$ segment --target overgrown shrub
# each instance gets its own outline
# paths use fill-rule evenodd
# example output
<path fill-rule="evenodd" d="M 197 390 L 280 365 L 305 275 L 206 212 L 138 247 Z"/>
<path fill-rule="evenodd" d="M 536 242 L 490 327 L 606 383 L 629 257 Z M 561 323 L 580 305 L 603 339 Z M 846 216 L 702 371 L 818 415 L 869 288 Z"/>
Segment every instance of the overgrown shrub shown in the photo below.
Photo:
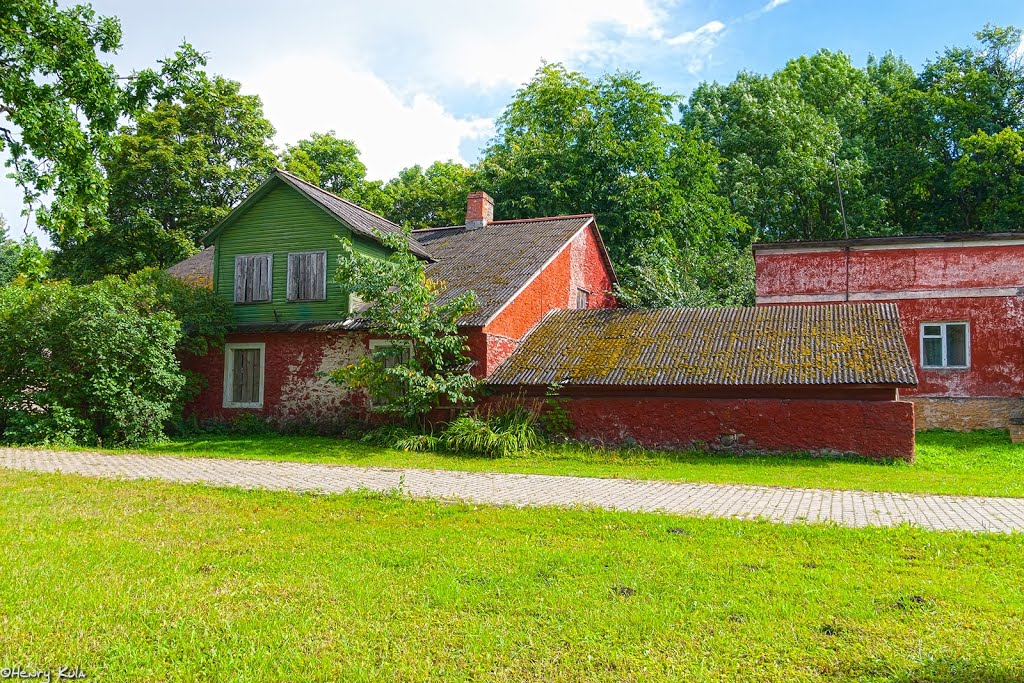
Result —
<path fill-rule="evenodd" d="M 78 287 L 65 282 L 19 283 L 0 288 L 0 435 L 7 442 L 51 444 L 136 444 L 160 438 L 166 425 L 179 413 L 186 381 L 176 353 L 203 348 L 210 338 L 217 339 L 212 320 L 204 328 L 202 344 L 185 332 L 174 311 L 189 306 L 187 299 L 202 299 L 203 293 L 183 292 L 164 273 L 142 273 L 127 279 L 109 278 Z"/>

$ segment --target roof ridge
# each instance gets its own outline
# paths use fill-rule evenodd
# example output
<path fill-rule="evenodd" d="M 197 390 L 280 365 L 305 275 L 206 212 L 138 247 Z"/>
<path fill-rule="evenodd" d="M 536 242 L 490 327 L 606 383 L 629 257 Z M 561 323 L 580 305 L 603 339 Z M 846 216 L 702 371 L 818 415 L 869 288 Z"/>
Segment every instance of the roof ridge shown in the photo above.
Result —
<path fill-rule="evenodd" d="M 487 225 L 500 224 L 532 222 L 549 221 L 582 218 L 594 218 L 596 214 L 590 213 L 582 213 L 580 214 L 559 215 L 553 216 L 539 217 L 520 219 L 507 219 L 491 221 Z"/>
<path fill-rule="evenodd" d="M 400 225 L 385 217 L 364 207 L 304 179 L 280 167 L 275 167 L 274 171 L 287 176 L 318 191 L 328 195 L 358 210 L 384 220 L 397 228 L 401 229 Z"/>

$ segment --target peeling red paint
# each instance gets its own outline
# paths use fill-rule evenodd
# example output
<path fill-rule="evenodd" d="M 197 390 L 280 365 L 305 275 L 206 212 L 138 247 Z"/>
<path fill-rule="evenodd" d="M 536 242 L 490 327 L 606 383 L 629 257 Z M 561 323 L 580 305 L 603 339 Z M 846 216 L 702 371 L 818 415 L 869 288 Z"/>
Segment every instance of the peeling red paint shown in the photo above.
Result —
<path fill-rule="evenodd" d="M 1024 262 L 1024 242 L 992 246 L 983 243 L 872 249 L 863 247 L 848 251 L 837 248 L 780 250 L 767 249 L 756 251 L 757 294 L 759 303 L 819 303 L 819 297 L 846 298 L 857 301 L 894 301 L 898 306 L 906 341 L 918 372 L 919 384 L 917 390 L 903 390 L 902 395 L 922 397 L 1019 397 L 1024 395 Z M 970 367 L 966 369 L 929 369 L 921 367 L 920 324 L 928 322 L 953 322 L 966 321 L 970 326 Z M 849 258 L 849 284 L 847 288 L 847 258 Z"/>
<path fill-rule="evenodd" d="M 353 397 L 341 387 L 329 381 L 323 374 L 355 360 L 366 352 L 369 335 L 362 333 L 292 333 L 277 332 L 265 334 L 230 334 L 226 341 L 230 343 L 245 342 L 265 342 L 264 401 L 262 409 L 224 408 L 223 392 L 225 353 L 224 349 L 215 349 L 202 358 L 188 358 L 183 363 L 184 368 L 202 374 L 208 385 L 191 404 L 187 412 L 201 419 L 228 420 L 242 413 L 253 413 L 278 423 L 301 421 L 324 423 L 341 423 L 361 412 L 362 397 Z"/>

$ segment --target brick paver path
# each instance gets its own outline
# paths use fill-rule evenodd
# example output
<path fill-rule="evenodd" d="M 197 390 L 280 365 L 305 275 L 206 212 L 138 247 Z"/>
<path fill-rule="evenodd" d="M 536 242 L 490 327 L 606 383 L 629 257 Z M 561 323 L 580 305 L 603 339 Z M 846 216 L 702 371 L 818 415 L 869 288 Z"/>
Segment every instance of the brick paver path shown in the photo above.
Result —
<path fill-rule="evenodd" d="M 787 523 L 796 521 L 831 522 L 847 526 L 913 524 L 932 529 L 1006 532 L 1024 529 L 1024 499 L 903 494 L 736 485 L 682 483 L 561 476 L 488 473 L 330 465 L 249 460 L 108 454 L 0 448 L 0 467 L 47 472 L 62 472 L 109 478 L 148 479 L 282 490 L 338 493 L 359 488 L 386 491 L 401 487 L 408 495 L 504 505 L 528 506 L 539 505 L 589 506 L 630 511 L 660 511 L 687 515 L 765 519 Z"/>

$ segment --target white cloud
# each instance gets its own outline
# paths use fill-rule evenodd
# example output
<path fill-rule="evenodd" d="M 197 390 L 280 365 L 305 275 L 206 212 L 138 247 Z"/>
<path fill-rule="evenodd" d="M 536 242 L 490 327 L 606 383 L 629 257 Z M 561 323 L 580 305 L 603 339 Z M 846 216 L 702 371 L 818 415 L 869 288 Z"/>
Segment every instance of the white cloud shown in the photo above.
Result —
<path fill-rule="evenodd" d="M 417 163 L 426 165 L 434 161 L 451 159 L 463 161 L 459 146 L 466 140 L 484 140 L 493 129 L 493 121 L 482 118 L 460 118 L 447 111 L 435 98 L 421 92 L 404 98 L 381 79 L 364 69 L 329 56 L 308 55 L 287 57 L 260 64 L 241 79 L 247 91 L 259 93 L 263 99 L 265 114 L 277 126 L 279 144 L 293 143 L 315 131 L 335 130 L 340 137 L 354 139 L 371 178 L 389 179 L 403 168 Z"/>
<path fill-rule="evenodd" d="M 771 11 L 787 3 L 791 0 L 771 0 L 763 6 L 761 10 L 762 13 L 766 13 Z"/>
<path fill-rule="evenodd" d="M 401 59 L 406 80 L 419 84 L 492 89 L 518 85 L 528 80 L 542 61 L 581 62 L 601 52 L 609 42 L 624 38 L 662 39 L 662 24 L 666 17 L 662 4 L 672 0 L 508 0 L 499 3 L 482 0 L 404 0 L 392 3 L 363 3 L 347 8 L 340 43 L 347 42 L 355 54 L 367 55 L 375 73 L 384 73 L 388 62 Z M 389 72 L 389 81 L 398 80 Z"/>
<path fill-rule="evenodd" d="M 684 57 L 687 69 L 692 74 L 697 74 L 707 66 L 711 59 L 713 50 L 717 46 L 727 26 L 720 20 L 712 20 L 693 30 L 682 33 L 665 41 L 669 45 L 680 47 L 684 49 Z"/>
<path fill-rule="evenodd" d="M 1013 58 L 1018 59 L 1024 59 L 1024 36 L 1022 36 L 1021 40 L 1018 46 L 1012 54 Z"/>
<path fill-rule="evenodd" d="M 692 31 L 685 32 L 667 40 L 666 42 L 671 45 L 688 45 L 696 43 L 707 42 L 713 39 L 714 35 L 719 33 L 725 29 L 725 24 L 717 20 L 713 20 Z"/>

